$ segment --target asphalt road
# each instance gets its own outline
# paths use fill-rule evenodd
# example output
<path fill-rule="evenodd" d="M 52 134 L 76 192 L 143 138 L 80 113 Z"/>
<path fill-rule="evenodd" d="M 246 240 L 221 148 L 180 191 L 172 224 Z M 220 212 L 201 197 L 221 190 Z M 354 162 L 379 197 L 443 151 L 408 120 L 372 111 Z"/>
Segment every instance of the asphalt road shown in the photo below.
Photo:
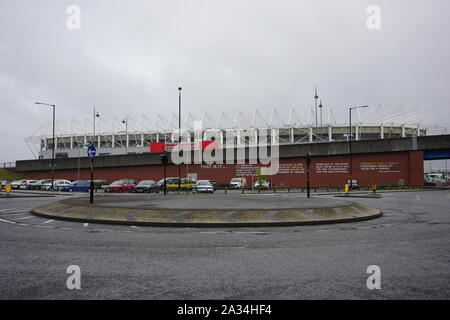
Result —
<path fill-rule="evenodd" d="M 28 214 L 32 207 L 62 198 L 24 198 L 0 199 L 0 299 L 391 299 L 450 299 L 450 190 L 443 191 L 401 192 L 384 194 L 382 199 L 351 199 L 383 209 L 384 216 L 374 220 L 351 223 L 315 226 L 219 229 L 163 228 L 86 224 L 40 218 Z M 69 290 L 65 283 L 70 274 L 66 273 L 68 265 L 79 265 L 81 272 L 81 290 Z M 381 270 L 381 289 L 369 290 L 365 284 L 369 275 L 365 272 L 369 265 L 378 265 Z M 302 200 L 303 194 L 292 195 Z M 259 195 L 248 195 L 253 198 Z"/>

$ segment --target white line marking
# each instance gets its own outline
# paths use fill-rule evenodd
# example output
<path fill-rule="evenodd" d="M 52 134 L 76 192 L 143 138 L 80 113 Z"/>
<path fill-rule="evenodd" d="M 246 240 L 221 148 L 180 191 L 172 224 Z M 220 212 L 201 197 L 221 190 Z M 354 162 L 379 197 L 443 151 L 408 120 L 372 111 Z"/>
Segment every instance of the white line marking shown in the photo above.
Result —
<path fill-rule="evenodd" d="M 16 222 L 18 220 L 22 220 L 32 218 L 35 216 L 26 216 L 28 217 L 24 217 L 16 219 L 15 218 Z"/>
<path fill-rule="evenodd" d="M 10 223 L 11 224 L 16 224 L 16 222 L 2 219 L 0 217 L 0 222 Z"/>
<path fill-rule="evenodd" d="M 83 223 L 83 226 L 86 227 L 90 224 L 88 223 Z"/>
<path fill-rule="evenodd" d="M 137 229 L 139 227 L 132 225 L 131 228 L 133 228 Z"/>
<path fill-rule="evenodd" d="M 44 224 L 50 223 L 54 221 L 55 220 L 51 219 L 43 222 L 41 223 Z"/>
<path fill-rule="evenodd" d="M 27 212 L 7 212 L 6 215 L 19 216 L 17 215 L 29 214 L 29 211 L 25 211 Z"/>
<path fill-rule="evenodd" d="M 0 212 L 4 212 L 10 210 L 10 208 L 6 208 L 8 209 L 0 209 Z"/>

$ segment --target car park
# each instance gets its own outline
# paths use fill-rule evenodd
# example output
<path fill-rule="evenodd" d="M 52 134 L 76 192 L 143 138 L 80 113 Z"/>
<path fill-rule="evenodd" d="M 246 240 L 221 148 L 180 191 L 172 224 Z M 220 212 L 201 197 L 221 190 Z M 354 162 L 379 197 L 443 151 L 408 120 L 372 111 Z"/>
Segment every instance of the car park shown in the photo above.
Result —
<path fill-rule="evenodd" d="M 131 192 L 136 185 L 137 181 L 133 179 L 123 179 L 115 181 L 108 186 L 109 187 L 103 190 L 106 192 L 116 192 L 120 193 L 127 192 Z"/>
<path fill-rule="evenodd" d="M 192 190 L 193 193 L 214 193 L 214 188 L 210 182 L 209 180 L 198 180 L 195 184 Z"/>
<path fill-rule="evenodd" d="M 141 180 L 132 190 L 132 192 L 139 193 L 150 193 L 154 192 L 158 193 L 159 191 L 159 187 L 156 181 L 152 180 Z"/>
<path fill-rule="evenodd" d="M 233 188 L 244 188 L 246 186 L 246 182 L 247 183 L 245 178 L 235 177 L 230 180 L 230 186 Z"/>

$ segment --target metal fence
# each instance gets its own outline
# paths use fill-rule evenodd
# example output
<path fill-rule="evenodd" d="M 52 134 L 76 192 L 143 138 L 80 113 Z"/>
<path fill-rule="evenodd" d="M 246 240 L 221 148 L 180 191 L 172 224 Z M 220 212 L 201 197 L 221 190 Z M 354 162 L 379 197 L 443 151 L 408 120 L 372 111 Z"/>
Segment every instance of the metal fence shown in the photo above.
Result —
<path fill-rule="evenodd" d="M 10 162 L 6 162 L 0 163 L 0 168 L 15 168 L 16 166 L 16 162 L 14 161 Z"/>

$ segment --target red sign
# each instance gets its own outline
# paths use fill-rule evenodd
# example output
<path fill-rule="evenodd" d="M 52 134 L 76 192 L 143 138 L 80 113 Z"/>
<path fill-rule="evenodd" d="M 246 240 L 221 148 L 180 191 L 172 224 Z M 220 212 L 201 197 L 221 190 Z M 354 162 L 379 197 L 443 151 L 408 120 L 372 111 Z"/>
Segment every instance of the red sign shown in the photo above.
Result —
<path fill-rule="evenodd" d="M 218 143 L 214 141 L 202 141 L 198 142 L 198 144 L 194 142 L 193 143 L 189 143 L 183 142 L 179 144 L 178 143 L 174 143 L 154 142 L 150 143 L 150 152 L 152 153 L 156 153 L 169 152 L 173 150 L 173 148 L 179 145 L 180 150 L 212 150 L 218 148 Z M 196 148 L 197 145 L 200 148 Z"/>

